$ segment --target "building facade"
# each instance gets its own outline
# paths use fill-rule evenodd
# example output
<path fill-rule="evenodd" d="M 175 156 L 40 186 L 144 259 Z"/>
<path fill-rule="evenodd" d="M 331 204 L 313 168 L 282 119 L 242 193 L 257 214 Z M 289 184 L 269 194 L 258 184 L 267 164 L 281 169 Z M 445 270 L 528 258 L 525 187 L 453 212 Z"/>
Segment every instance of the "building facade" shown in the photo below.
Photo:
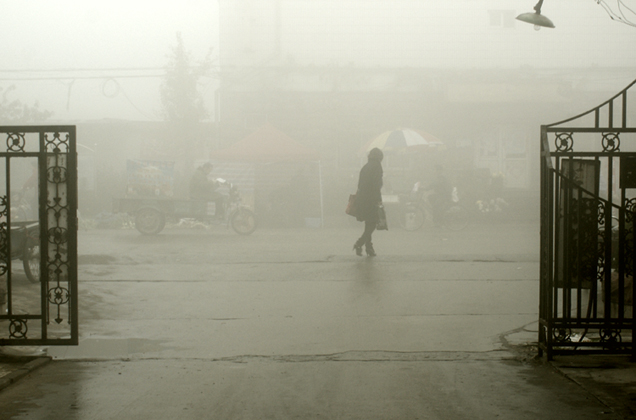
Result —
<path fill-rule="evenodd" d="M 538 125 L 586 110 L 636 77 L 636 53 L 629 47 L 636 34 L 632 28 L 613 23 L 595 3 L 583 5 L 576 1 L 546 2 L 542 11 L 556 23 L 557 29 L 534 31 L 530 25 L 514 20 L 517 15 L 531 10 L 533 4 L 521 2 L 498 0 L 455 0 L 443 2 L 425 2 L 409 0 L 220 0 L 220 85 L 216 110 L 219 127 L 218 146 L 230 145 L 268 121 L 298 141 L 320 150 L 326 175 L 336 181 L 359 168 L 361 146 L 383 131 L 409 127 L 429 132 L 447 143 L 446 153 L 425 159 L 393 159 L 403 166 L 394 170 L 404 178 L 398 188 L 403 190 L 415 178 L 428 176 L 431 162 L 442 160 L 455 171 L 476 169 L 503 174 L 508 189 L 538 190 Z"/>

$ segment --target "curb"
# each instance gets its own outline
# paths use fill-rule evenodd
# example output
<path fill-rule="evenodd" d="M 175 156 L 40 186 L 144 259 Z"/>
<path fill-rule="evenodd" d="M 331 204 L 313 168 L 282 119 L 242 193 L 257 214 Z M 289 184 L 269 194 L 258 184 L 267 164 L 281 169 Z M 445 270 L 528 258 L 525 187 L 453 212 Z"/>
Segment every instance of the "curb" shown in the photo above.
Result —
<path fill-rule="evenodd" d="M 46 356 L 41 357 L 37 357 L 13 371 L 9 373 L 4 376 L 0 377 L 0 390 L 4 389 L 30 373 L 35 370 L 49 363 L 53 358 Z"/>
<path fill-rule="evenodd" d="M 622 388 L 629 384 L 613 381 L 609 378 L 604 379 L 592 379 L 580 374 L 587 370 L 597 371 L 600 368 L 569 367 L 550 361 L 549 366 L 562 376 L 578 386 L 614 413 L 625 419 L 636 419 L 636 410 L 629 394 L 621 392 Z M 615 367 L 612 369 L 625 369 L 622 367 Z M 603 370 L 607 372 L 609 368 L 605 367 Z"/>

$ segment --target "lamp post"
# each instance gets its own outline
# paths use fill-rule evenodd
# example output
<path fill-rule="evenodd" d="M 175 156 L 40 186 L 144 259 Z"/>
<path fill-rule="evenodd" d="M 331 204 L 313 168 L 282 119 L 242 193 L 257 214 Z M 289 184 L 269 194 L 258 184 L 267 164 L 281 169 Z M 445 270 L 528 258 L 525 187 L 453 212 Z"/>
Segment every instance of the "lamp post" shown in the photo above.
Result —
<path fill-rule="evenodd" d="M 551 20 L 545 16 L 541 14 L 541 8 L 544 0 L 539 0 L 534 8 L 535 12 L 525 13 L 519 15 L 515 18 L 518 20 L 529 23 L 534 25 L 535 29 L 538 30 L 542 27 L 555 28 L 555 27 Z"/>

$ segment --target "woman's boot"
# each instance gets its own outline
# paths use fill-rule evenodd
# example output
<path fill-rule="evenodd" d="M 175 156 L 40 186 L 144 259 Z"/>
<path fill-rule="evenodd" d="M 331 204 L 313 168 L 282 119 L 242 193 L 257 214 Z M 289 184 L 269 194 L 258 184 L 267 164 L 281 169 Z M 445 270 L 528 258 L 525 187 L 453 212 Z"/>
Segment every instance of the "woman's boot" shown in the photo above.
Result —
<path fill-rule="evenodd" d="M 357 256 L 362 256 L 362 246 L 363 244 L 361 240 L 359 239 L 358 239 L 353 246 L 353 248 L 355 251 Z"/>
<path fill-rule="evenodd" d="M 373 244 L 370 242 L 368 242 L 365 246 L 365 248 L 367 256 L 373 257 L 376 256 L 375 249 L 374 251 Z"/>

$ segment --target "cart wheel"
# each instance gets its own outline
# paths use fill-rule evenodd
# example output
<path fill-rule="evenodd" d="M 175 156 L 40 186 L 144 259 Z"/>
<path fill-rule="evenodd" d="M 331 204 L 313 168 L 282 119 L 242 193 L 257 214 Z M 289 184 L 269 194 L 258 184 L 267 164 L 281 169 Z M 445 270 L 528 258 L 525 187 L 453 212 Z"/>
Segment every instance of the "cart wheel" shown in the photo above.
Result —
<path fill-rule="evenodd" d="M 240 208 L 230 215 L 230 224 L 234 231 L 239 234 L 246 235 L 253 233 L 257 226 L 256 216 L 251 210 L 244 208 Z"/>
<path fill-rule="evenodd" d="M 135 228 L 141 233 L 147 235 L 152 235 L 157 234 L 162 231 L 165 226 L 165 215 L 157 209 L 151 208 L 144 208 L 139 210 L 138 210 L 135 216 Z"/>
<path fill-rule="evenodd" d="M 415 231 L 421 228 L 424 224 L 425 218 L 423 211 L 417 206 L 408 204 L 410 205 L 405 205 L 399 216 L 399 220 L 401 227 L 408 231 Z"/>
<path fill-rule="evenodd" d="M 23 265 L 27 279 L 33 283 L 40 283 L 40 250 L 39 235 L 27 235 L 27 238 L 23 254 Z"/>

